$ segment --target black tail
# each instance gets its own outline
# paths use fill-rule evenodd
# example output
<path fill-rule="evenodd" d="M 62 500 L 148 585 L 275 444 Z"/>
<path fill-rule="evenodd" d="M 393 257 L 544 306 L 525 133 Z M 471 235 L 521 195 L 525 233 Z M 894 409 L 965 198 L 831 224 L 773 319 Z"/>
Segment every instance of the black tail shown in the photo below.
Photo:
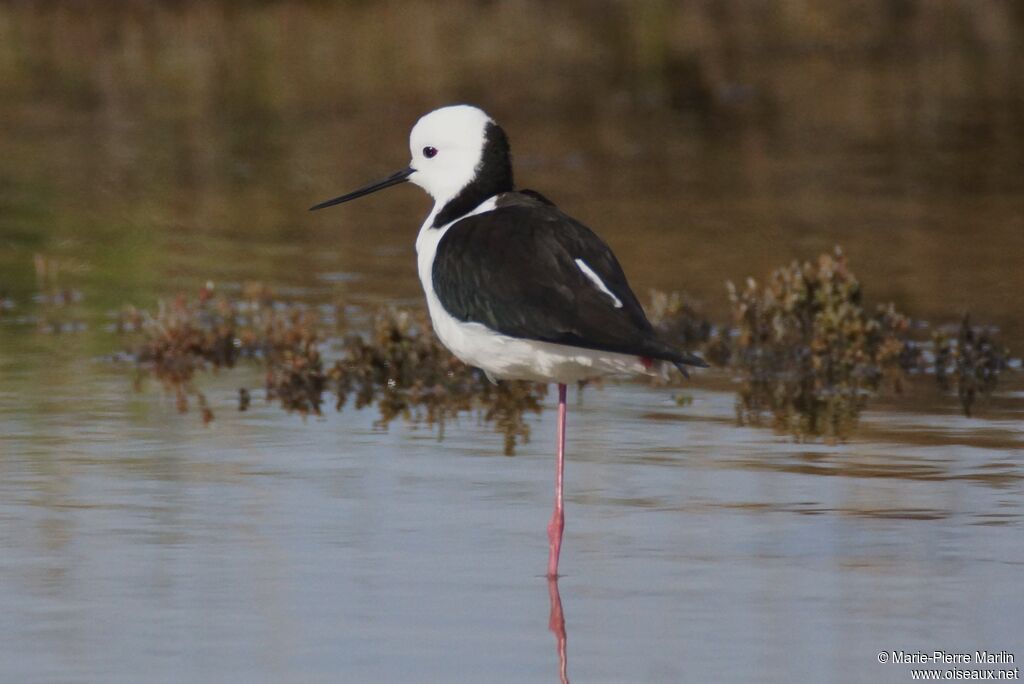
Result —
<path fill-rule="evenodd" d="M 639 354 L 670 362 L 682 373 L 684 377 L 689 378 L 689 374 L 686 368 L 688 366 L 706 368 L 710 365 L 702 358 L 694 354 L 680 350 L 656 338 L 647 340 L 644 351 Z"/>
<path fill-rule="evenodd" d="M 679 354 L 679 358 L 671 360 L 672 362 L 685 378 L 690 378 L 687 366 L 700 367 L 704 368 L 709 367 L 709 364 L 699 356 L 684 352 Z"/>

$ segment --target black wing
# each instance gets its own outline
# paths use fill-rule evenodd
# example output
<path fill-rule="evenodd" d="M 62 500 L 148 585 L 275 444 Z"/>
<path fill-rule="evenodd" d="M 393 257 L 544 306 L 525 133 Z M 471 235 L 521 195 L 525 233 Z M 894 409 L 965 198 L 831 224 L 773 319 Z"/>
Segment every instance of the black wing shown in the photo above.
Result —
<path fill-rule="evenodd" d="M 437 246 L 432 275 L 434 289 L 443 307 L 459 321 L 478 322 L 504 335 L 666 360 L 679 364 L 706 365 L 702 360 L 659 341 L 612 251 L 593 231 L 565 214 L 538 194 L 527 192 L 501 195 L 495 210 L 464 218 L 450 227 Z M 614 297 L 601 290 L 585 272 L 578 260 L 595 274 Z"/>

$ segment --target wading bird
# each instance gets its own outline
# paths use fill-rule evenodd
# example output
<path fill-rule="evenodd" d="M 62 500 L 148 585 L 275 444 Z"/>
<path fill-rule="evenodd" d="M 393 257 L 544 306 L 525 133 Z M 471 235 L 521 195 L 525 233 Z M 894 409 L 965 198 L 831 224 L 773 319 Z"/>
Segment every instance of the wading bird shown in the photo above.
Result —
<path fill-rule="evenodd" d="M 612 251 L 593 231 L 564 213 L 538 192 L 515 189 L 507 134 L 482 109 L 457 104 L 432 111 L 417 121 L 410 134 L 411 164 L 382 180 L 314 206 L 312 210 L 339 204 L 409 180 L 424 189 L 436 202 L 416 237 L 418 269 L 434 330 L 444 345 L 463 362 L 483 370 L 490 380 L 511 379 L 558 383 L 559 402 L 554 512 L 548 526 L 549 546 L 548 577 L 556 577 L 564 526 L 563 483 L 567 384 L 610 374 L 631 373 L 661 373 L 666 362 L 685 372 L 685 366 L 707 366 L 703 359 L 667 345 L 656 335 Z"/>

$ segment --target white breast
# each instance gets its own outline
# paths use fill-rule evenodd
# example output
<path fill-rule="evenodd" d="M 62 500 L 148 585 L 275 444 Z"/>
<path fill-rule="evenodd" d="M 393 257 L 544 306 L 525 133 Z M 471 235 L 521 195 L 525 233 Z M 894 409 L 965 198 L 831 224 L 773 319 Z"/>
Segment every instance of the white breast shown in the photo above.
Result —
<path fill-rule="evenodd" d="M 433 287 L 433 264 L 438 244 L 453 222 L 439 228 L 431 228 L 433 220 L 441 205 L 437 204 L 420 229 L 416 242 L 418 272 L 426 297 L 428 309 L 435 332 L 443 344 L 463 362 L 482 369 L 494 378 L 569 383 L 609 374 L 632 373 L 662 373 L 661 363 L 646 364 L 636 356 L 592 350 L 545 342 L 512 337 L 499 333 L 479 323 L 459 321 L 447 312 L 437 297 Z M 496 197 L 491 197 L 467 215 L 479 214 L 495 209 Z"/>

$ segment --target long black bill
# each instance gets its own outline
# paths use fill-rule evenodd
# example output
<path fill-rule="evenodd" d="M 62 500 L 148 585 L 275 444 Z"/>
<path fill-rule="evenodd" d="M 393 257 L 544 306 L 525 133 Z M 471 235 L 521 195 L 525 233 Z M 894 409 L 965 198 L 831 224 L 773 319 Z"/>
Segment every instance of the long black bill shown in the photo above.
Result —
<path fill-rule="evenodd" d="M 317 210 L 342 203 L 359 198 L 385 188 L 408 181 L 409 176 L 416 170 L 410 167 L 395 173 L 380 181 L 372 183 L 359 189 L 344 195 L 322 202 L 311 207 L 310 211 Z"/>

